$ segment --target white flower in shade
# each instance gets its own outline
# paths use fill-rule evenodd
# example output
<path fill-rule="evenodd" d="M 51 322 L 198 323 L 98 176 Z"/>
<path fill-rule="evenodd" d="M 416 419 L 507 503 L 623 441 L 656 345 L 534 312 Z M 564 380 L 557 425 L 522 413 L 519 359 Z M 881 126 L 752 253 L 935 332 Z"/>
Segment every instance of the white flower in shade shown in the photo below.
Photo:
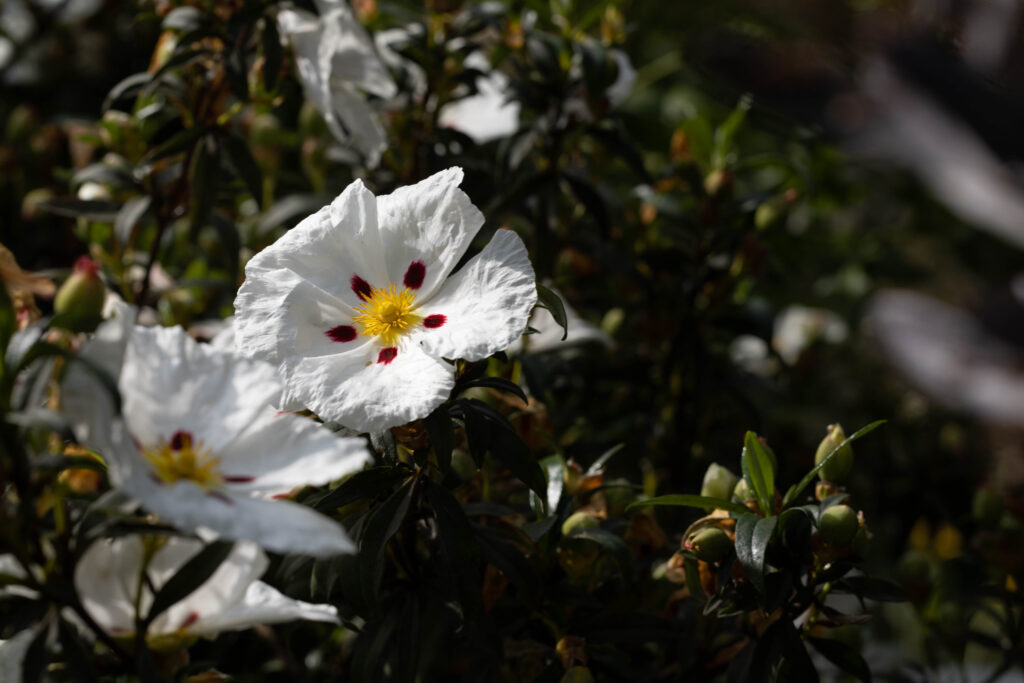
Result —
<path fill-rule="evenodd" d="M 268 364 L 238 357 L 234 352 L 193 341 L 181 328 L 146 328 L 133 325 L 134 309 L 122 304 L 115 318 L 103 324 L 81 355 L 116 378 L 122 399 L 122 416 L 116 418 L 106 390 L 86 371 L 74 365 L 64 385 L 64 408 L 74 421 L 79 440 L 107 458 L 111 482 L 139 501 L 147 509 L 182 529 L 208 529 L 225 538 L 251 540 L 271 550 L 324 556 L 356 549 L 339 524 L 305 506 L 277 499 L 299 486 L 324 484 L 360 469 L 372 459 L 362 439 L 338 437 L 314 421 L 278 410 L 283 389 L 275 369 Z"/>
<path fill-rule="evenodd" d="M 479 144 L 511 135 L 518 129 L 520 104 L 510 98 L 509 80 L 505 74 L 493 69 L 483 52 L 473 52 L 465 58 L 464 65 L 468 68 L 476 69 L 484 73 L 476 79 L 477 92 L 442 106 L 439 116 L 439 125 L 464 133 Z"/>
<path fill-rule="evenodd" d="M 357 179 L 333 202 L 306 219 L 250 261 L 235 304 L 235 341 L 240 352 L 275 363 L 286 381 L 289 401 L 298 400 L 323 418 L 362 431 L 376 431 L 425 417 L 448 397 L 454 384 L 454 367 L 447 359 L 479 360 L 507 347 L 522 334 L 536 299 L 535 277 L 522 240 L 511 230 L 498 230 L 485 248 L 450 277 L 485 218 L 459 188 L 463 170 L 454 167 L 388 195 L 376 197 Z"/>
<path fill-rule="evenodd" d="M 386 145 L 385 133 L 376 113 L 366 101 L 363 92 L 387 99 L 395 96 L 397 88 L 388 71 L 375 50 L 374 43 L 364 28 L 357 20 L 345 0 L 316 0 L 320 16 L 298 9 L 284 9 L 279 12 L 277 18 L 280 31 L 293 48 L 300 81 L 308 98 L 321 113 L 333 135 L 340 141 L 352 145 L 364 155 L 368 166 L 375 166 Z"/>
<path fill-rule="evenodd" d="M 783 310 L 775 319 L 772 346 L 787 364 L 793 365 L 807 348 L 818 341 L 834 344 L 842 343 L 848 337 L 848 326 L 840 316 L 830 310 L 796 305 L 792 305 Z"/>
<path fill-rule="evenodd" d="M 280 623 L 299 619 L 337 623 L 337 612 L 333 606 L 307 603 L 290 598 L 258 579 L 267 568 L 268 560 L 257 544 L 239 541 L 210 577 L 193 592 L 155 618 L 147 632 L 148 643 L 154 647 L 179 645 L 197 636 L 211 637 L 223 631 L 239 630 L 260 624 Z M 145 618 L 156 594 L 182 566 L 204 547 L 198 539 L 172 536 L 123 536 L 95 541 L 86 551 L 75 568 L 74 583 L 84 608 L 96 623 L 113 637 L 132 637 L 136 628 L 136 617 Z"/>
<path fill-rule="evenodd" d="M 33 631 L 27 629 L 18 633 L 8 640 L 0 640 L 0 681 L 7 683 L 20 683 L 23 679 L 23 671 L 24 661 L 27 651 L 33 640 L 35 635 Z"/>

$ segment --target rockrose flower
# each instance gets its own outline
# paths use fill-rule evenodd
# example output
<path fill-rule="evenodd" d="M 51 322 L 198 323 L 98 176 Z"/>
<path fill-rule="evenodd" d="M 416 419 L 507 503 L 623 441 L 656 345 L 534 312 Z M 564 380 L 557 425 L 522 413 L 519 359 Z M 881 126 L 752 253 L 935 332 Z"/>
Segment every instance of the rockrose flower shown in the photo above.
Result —
<path fill-rule="evenodd" d="M 236 344 L 241 353 L 277 364 L 286 382 L 289 397 L 314 410 L 321 417 L 361 431 L 376 431 L 424 417 L 447 398 L 455 382 L 451 359 L 479 360 L 507 347 L 522 334 L 536 299 L 535 276 L 521 239 L 511 230 L 498 230 L 485 248 L 449 278 L 485 219 L 459 187 L 463 170 L 454 167 L 389 195 L 375 197 L 357 179 L 332 203 L 306 219 L 246 264 L 246 278 L 236 299 Z"/>
<path fill-rule="evenodd" d="M 146 633 L 150 646 L 157 648 L 179 646 L 198 636 L 213 636 L 222 631 L 240 630 L 259 624 L 279 623 L 299 619 L 329 622 L 337 622 L 337 610 L 329 605 L 307 603 L 289 598 L 267 584 L 257 580 L 267 568 L 268 559 L 256 544 L 239 541 L 210 577 L 194 591 L 155 618 Z M 123 536 L 95 541 L 85 552 L 75 569 L 74 583 L 84 608 L 100 627 L 114 637 L 132 637 L 136 628 L 136 617 L 146 618 L 155 595 L 182 566 L 204 547 L 198 539 L 169 536 Z"/>
<path fill-rule="evenodd" d="M 281 33 L 293 47 L 299 77 L 307 97 L 321 113 L 333 135 L 341 142 L 351 144 L 364 155 L 368 166 L 375 167 L 385 146 L 386 137 L 376 114 L 361 93 L 366 92 L 382 98 L 395 97 L 397 87 L 375 50 L 374 42 L 343 0 L 316 0 L 320 17 L 300 9 L 284 9 L 279 12 L 277 18 Z"/>
<path fill-rule="evenodd" d="M 64 385 L 64 408 L 74 422 L 79 440 L 107 458 L 111 482 L 135 498 L 147 509 L 182 529 L 208 529 L 225 538 L 251 540 L 271 550 L 323 556 L 356 550 L 340 525 L 307 507 L 287 501 L 272 499 L 304 485 L 323 484 L 361 469 L 371 458 L 363 440 L 339 437 L 312 420 L 278 410 L 282 386 L 273 366 L 237 356 L 234 352 L 195 342 L 180 328 L 149 328 L 134 326 L 134 309 L 121 303 L 115 318 L 101 325 L 95 338 L 82 350 L 82 357 L 116 377 L 122 400 L 122 415 L 116 418 L 107 393 L 91 374 L 74 364 Z"/>

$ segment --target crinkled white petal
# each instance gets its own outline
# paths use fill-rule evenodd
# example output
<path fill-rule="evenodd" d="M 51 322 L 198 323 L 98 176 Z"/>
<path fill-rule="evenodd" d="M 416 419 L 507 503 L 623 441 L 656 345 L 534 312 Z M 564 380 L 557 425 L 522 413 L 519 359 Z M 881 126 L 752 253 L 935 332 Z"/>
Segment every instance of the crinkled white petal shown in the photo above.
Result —
<path fill-rule="evenodd" d="M 374 342 L 365 354 L 346 354 L 330 357 L 304 359 L 295 368 L 291 377 L 297 392 L 306 404 L 323 419 L 336 422 L 362 432 L 373 432 L 425 417 L 448 397 L 454 385 L 454 368 L 447 363 L 423 353 L 415 344 L 405 342 L 399 344 L 397 356 L 388 364 L 377 362 L 380 346 Z"/>
<path fill-rule="evenodd" d="M 506 348 L 522 335 L 537 298 L 535 276 L 522 240 L 515 232 L 503 229 L 497 231 L 489 244 L 446 282 L 438 294 L 419 311 L 422 316 L 445 315 L 445 323 L 437 329 L 419 329 L 413 338 L 428 355 L 449 358 L 460 358 L 472 361 L 479 360 Z"/>
<path fill-rule="evenodd" d="M 195 342 L 180 328 L 149 328 L 135 327 L 130 337 L 119 383 L 123 401 L 122 412 L 133 436 L 144 445 L 150 446 L 170 439 L 177 430 L 188 431 L 207 448 L 217 452 L 247 427 L 268 405 L 277 406 L 282 387 L 273 366 L 239 357 L 232 353 Z"/>
<path fill-rule="evenodd" d="M 417 304 L 428 300 L 466 252 L 473 238 L 485 222 L 483 215 L 472 203 L 468 196 L 458 188 L 463 178 L 463 170 L 457 166 L 437 173 L 414 185 L 402 187 L 391 193 L 377 198 L 377 211 L 381 241 L 388 280 L 403 288 L 406 273 L 413 262 L 420 261 L 425 267 L 424 279 L 417 292 Z"/>
<path fill-rule="evenodd" d="M 191 530 L 204 527 L 226 539 L 249 540 L 273 552 L 327 556 L 355 551 L 355 547 L 341 525 L 307 507 L 288 501 L 249 497 L 243 492 L 234 492 L 227 486 L 209 493 L 187 479 L 168 484 L 157 482 L 145 473 L 140 473 L 124 484 L 125 490 L 142 502 L 144 507 L 179 528 Z"/>
<path fill-rule="evenodd" d="M 387 66 L 396 71 L 405 71 L 413 95 L 417 98 L 422 98 L 427 89 L 427 82 L 424 70 L 415 62 L 407 59 L 400 54 L 399 50 L 412 39 L 414 33 L 422 34 L 423 30 L 422 25 L 413 23 L 406 26 L 378 31 L 373 36 L 381 59 Z"/>
<path fill-rule="evenodd" d="M 26 629 L 6 640 L 0 640 L 0 681 L 7 683 L 20 683 L 23 679 L 22 675 L 24 659 L 35 635 L 32 630 Z"/>
<path fill-rule="evenodd" d="M 299 619 L 334 623 L 338 622 L 337 609 L 331 605 L 310 603 L 289 598 L 264 582 L 256 581 L 249 585 L 242 600 L 223 611 L 201 619 L 189 631 L 201 635 L 211 635 L 224 631 L 245 629 L 258 624 L 275 624 Z"/>
<path fill-rule="evenodd" d="M 216 454 L 221 460 L 219 468 L 224 475 L 233 478 L 254 477 L 252 482 L 227 483 L 224 489 L 236 492 L 284 493 L 300 486 L 324 484 L 360 470 L 373 459 L 363 440 L 355 438 L 341 438 L 310 419 L 268 407 L 241 435 Z"/>
<path fill-rule="evenodd" d="M 338 3 L 321 16 L 323 30 L 318 47 L 318 64 L 322 74 L 328 74 L 331 79 L 355 85 L 369 93 L 385 98 L 393 97 L 397 93 L 397 88 L 382 60 L 377 55 L 374 42 L 365 29 L 356 19 L 346 3 Z"/>
<path fill-rule="evenodd" d="M 335 136 L 342 140 L 346 140 L 363 155 L 366 166 L 370 168 L 376 167 L 387 145 L 387 137 L 379 116 L 363 97 L 338 81 L 332 79 L 330 90 L 332 108 L 325 119 Z"/>

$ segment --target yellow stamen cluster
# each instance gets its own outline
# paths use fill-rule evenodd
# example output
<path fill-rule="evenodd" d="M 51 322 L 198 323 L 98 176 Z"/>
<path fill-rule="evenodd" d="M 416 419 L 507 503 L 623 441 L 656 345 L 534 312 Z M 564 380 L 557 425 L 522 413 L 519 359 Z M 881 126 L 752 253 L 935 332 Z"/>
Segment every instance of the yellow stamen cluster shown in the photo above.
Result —
<path fill-rule="evenodd" d="M 370 336 L 377 336 L 386 347 L 394 346 L 401 335 L 422 321 L 422 317 L 414 312 L 419 308 L 415 304 L 415 294 L 408 289 L 399 290 L 393 282 L 387 289 L 374 288 L 369 298 L 355 309 L 360 313 L 352 319 L 362 327 L 361 333 Z"/>
<path fill-rule="evenodd" d="M 144 457 L 152 466 L 155 475 L 163 482 L 172 483 L 182 480 L 190 480 L 206 490 L 210 490 L 222 484 L 223 480 L 218 470 L 220 458 L 213 457 L 211 451 L 203 448 L 202 442 L 194 443 L 191 437 L 183 437 L 179 448 L 175 449 L 170 442 L 162 439 L 156 446 L 145 448 L 143 452 Z"/>

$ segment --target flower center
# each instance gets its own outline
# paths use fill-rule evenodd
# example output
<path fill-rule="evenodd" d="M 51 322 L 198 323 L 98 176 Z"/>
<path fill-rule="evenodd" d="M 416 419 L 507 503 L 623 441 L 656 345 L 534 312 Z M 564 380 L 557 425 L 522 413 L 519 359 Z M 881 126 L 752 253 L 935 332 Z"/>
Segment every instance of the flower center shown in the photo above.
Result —
<path fill-rule="evenodd" d="M 401 335 L 422 321 L 422 317 L 414 312 L 419 308 L 415 304 L 415 293 L 407 289 L 398 290 L 396 285 L 392 283 L 387 289 L 374 288 L 363 304 L 356 307 L 359 314 L 352 319 L 362 327 L 362 335 L 377 336 L 386 347 L 394 346 Z"/>
<path fill-rule="evenodd" d="M 154 474 L 161 482 L 172 483 L 182 480 L 192 481 L 205 490 L 209 490 L 222 484 L 224 480 L 218 469 L 220 458 L 213 457 L 211 451 L 203 448 L 202 442 L 196 442 L 190 433 L 178 430 L 169 441 L 161 439 L 156 446 L 144 448 L 143 453 L 146 460 L 152 465 Z"/>

